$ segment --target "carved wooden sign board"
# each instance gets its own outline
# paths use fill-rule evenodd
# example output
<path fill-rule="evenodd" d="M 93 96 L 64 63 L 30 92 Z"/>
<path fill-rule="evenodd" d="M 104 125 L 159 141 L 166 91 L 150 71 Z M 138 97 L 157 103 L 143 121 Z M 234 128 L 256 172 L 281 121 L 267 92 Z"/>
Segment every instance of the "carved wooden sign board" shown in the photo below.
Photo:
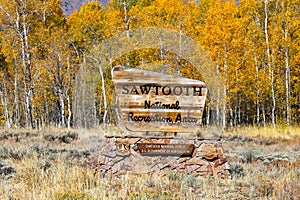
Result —
<path fill-rule="evenodd" d="M 121 127 L 132 132 L 142 132 L 146 131 L 151 132 L 186 132 L 195 133 L 199 128 L 201 123 L 203 110 L 207 93 L 206 84 L 200 81 L 166 74 L 139 69 L 120 67 L 121 66 L 113 68 L 112 73 L 112 77 L 115 89 L 115 96 L 117 104 Z"/>

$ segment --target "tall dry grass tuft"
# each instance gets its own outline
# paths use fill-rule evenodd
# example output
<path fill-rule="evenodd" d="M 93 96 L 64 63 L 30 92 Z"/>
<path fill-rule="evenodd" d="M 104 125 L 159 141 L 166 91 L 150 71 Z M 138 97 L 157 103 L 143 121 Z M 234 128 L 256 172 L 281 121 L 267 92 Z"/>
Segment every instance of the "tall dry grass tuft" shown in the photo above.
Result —
<path fill-rule="evenodd" d="M 291 139 L 295 137 L 300 137 L 300 127 L 298 126 L 297 126 L 277 125 L 276 127 L 268 126 L 264 126 L 260 127 L 254 126 L 241 127 L 237 129 L 226 132 L 226 135 L 231 134 L 236 134 L 245 136 L 250 137 L 272 138 L 275 139 Z"/>
<path fill-rule="evenodd" d="M 15 162 L 15 168 L 17 172 L 16 176 L 10 181 L 10 186 L 6 189 L 8 196 L 6 195 L 7 198 L 20 199 L 54 199 L 59 194 L 70 193 L 81 193 L 89 190 L 94 187 L 98 184 L 96 179 L 93 174 L 93 170 L 88 168 L 82 167 L 71 163 L 67 163 L 62 159 L 58 159 L 54 161 L 47 161 L 40 158 L 36 155 L 30 158 L 26 158 L 20 161 Z"/>

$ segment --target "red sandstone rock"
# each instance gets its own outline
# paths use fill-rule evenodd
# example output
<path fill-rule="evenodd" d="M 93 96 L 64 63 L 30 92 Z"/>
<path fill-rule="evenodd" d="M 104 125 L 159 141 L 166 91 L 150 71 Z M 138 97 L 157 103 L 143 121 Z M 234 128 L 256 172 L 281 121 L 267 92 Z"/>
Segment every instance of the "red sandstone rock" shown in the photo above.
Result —
<path fill-rule="evenodd" d="M 216 158 L 217 158 L 218 154 L 217 153 L 216 147 L 212 144 L 202 144 L 198 149 L 198 154 L 199 156 L 208 160 L 212 160 Z"/>
<path fill-rule="evenodd" d="M 215 161 L 213 165 L 214 165 L 215 168 L 219 166 L 220 164 L 220 160 L 219 159 Z"/>
<path fill-rule="evenodd" d="M 170 144 L 170 140 L 169 139 L 165 139 L 164 142 L 166 144 Z"/>
<path fill-rule="evenodd" d="M 195 157 L 197 154 L 197 148 L 194 148 L 192 155 L 192 157 Z"/>
<path fill-rule="evenodd" d="M 138 142 L 138 141 L 142 139 L 138 138 L 128 138 L 127 142 L 130 144 L 134 144 Z"/>
<path fill-rule="evenodd" d="M 175 161 L 171 163 L 170 164 L 170 169 L 174 169 L 178 167 L 179 167 L 179 161 Z"/>
<path fill-rule="evenodd" d="M 207 169 L 208 169 L 208 173 L 212 176 L 214 175 L 213 166 L 210 164 L 208 164 Z"/>
<path fill-rule="evenodd" d="M 200 172 L 208 172 L 208 170 L 207 166 L 201 166 L 195 171 Z"/>
<path fill-rule="evenodd" d="M 216 148 L 218 155 L 224 155 L 223 148 L 222 147 L 218 147 Z"/>
<path fill-rule="evenodd" d="M 198 172 L 196 173 L 197 175 L 195 176 L 206 177 L 208 174 L 208 172 L 204 172 L 206 171 L 202 172 Z"/>
<path fill-rule="evenodd" d="M 179 166 L 179 169 L 185 169 L 185 163 L 181 163 Z"/>
<path fill-rule="evenodd" d="M 180 158 L 178 159 L 179 163 L 182 163 L 189 159 L 188 157 L 182 157 L 184 158 Z"/>
<path fill-rule="evenodd" d="M 200 158 L 194 157 L 186 161 L 186 165 L 201 165 L 199 166 L 203 165 L 207 165 L 207 162 Z"/>

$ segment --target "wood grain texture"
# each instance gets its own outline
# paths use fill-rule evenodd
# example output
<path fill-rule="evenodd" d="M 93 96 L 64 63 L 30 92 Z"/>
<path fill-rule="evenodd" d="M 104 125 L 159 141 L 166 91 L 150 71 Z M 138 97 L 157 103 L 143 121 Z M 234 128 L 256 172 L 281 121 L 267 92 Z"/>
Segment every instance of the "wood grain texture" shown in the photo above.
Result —
<path fill-rule="evenodd" d="M 112 70 L 112 75 L 115 88 L 115 95 L 117 104 L 121 127 L 127 130 L 132 131 L 175 132 L 196 132 L 199 128 L 201 124 L 203 111 L 207 94 L 206 84 L 201 81 L 191 79 L 138 69 L 127 68 L 123 67 L 117 67 Z"/>

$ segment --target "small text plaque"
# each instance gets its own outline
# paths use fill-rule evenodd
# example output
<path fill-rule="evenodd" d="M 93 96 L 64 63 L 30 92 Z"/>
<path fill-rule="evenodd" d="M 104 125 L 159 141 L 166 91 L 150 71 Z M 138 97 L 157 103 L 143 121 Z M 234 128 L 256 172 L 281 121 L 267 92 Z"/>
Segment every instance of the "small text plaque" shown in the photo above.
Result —
<path fill-rule="evenodd" d="M 194 144 L 174 144 L 156 143 L 139 143 L 137 144 L 139 152 L 143 155 L 155 155 L 174 156 L 191 156 L 193 153 L 195 147 Z"/>

